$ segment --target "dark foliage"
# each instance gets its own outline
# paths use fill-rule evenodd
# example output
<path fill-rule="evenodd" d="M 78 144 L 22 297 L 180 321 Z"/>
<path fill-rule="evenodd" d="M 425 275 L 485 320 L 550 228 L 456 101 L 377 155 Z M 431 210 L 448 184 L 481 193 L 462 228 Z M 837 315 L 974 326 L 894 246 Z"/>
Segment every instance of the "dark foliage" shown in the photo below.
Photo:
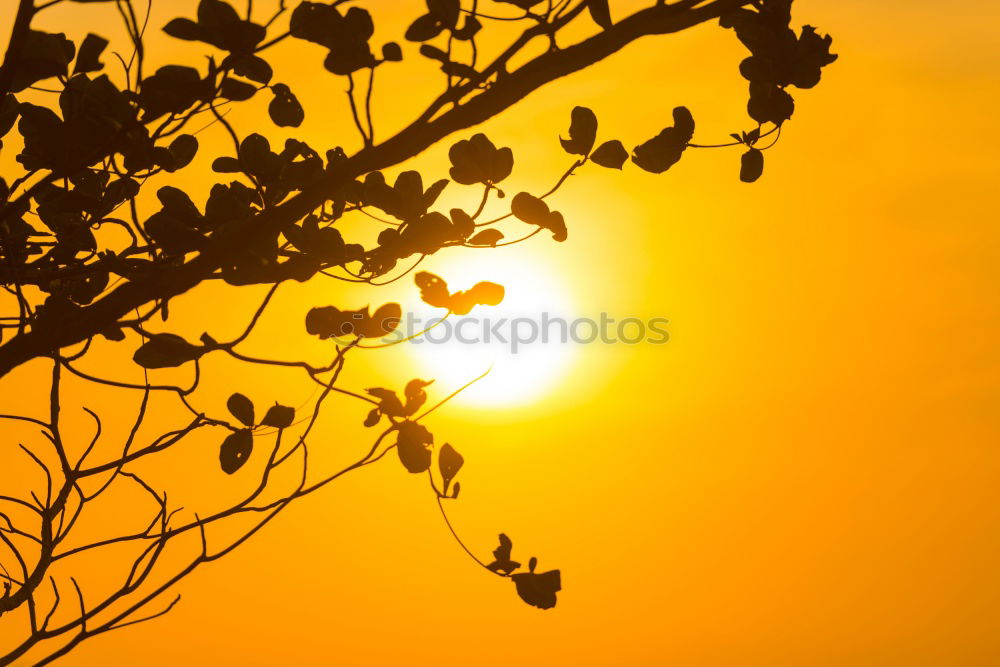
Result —
<path fill-rule="evenodd" d="M 400 393 L 378 386 L 359 393 L 340 387 L 341 372 L 353 351 L 397 344 L 403 305 L 322 304 L 303 312 L 304 330 L 329 346 L 324 364 L 291 358 L 294 348 L 274 352 L 277 358 L 252 357 L 242 349 L 283 282 L 335 279 L 379 287 L 405 276 L 423 259 L 446 247 L 484 248 L 521 242 L 545 230 L 558 242 L 568 239 L 567 221 L 549 203 L 561 184 L 589 162 L 620 171 L 628 160 L 649 173 L 668 171 L 692 148 L 740 147 L 742 182 L 756 181 L 763 174 L 763 152 L 773 146 L 796 108 L 789 89 L 814 87 L 831 61 L 831 39 L 806 26 L 797 33 L 791 28 L 791 0 L 719 0 L 666 3 L 656 0 L 628 15 L 613 15 L 608 0 L 500 0 L 488 13 L 480 0 L 427 0 L 416 7 L 404 35 L 374 46 L 375 19 L 367 8 L 341 1 L 277 3 L 273 13 L 220 0 L 200 0 L 194 16 L 178 16 L 162 26 L 149 26 L 133 0 L 90 2 L 118 11 L 131 44 L 113 44 L 93 33 L 76 44 L 64 34 L 41 31 L 36 15 L 60 4 L 17 0 L 11 36 L 0 69 L 0 136 L 21 169 L 0 178 L 0 281 L 10 298 L 0 323 L 0 377 L 35 359 L 52 365 L 49 416 L 1 415 L 39 428 L 57 459 L 23 451 L 45 474 L 47 489 L 24 498 L 0 495 L 0 614 L 5 622 L 29 622 L 4 634 L 17 639 L 0 664 L 29 659 L 47 665 L 90 637 L 169 612 L 176 599 L 152 614 L 144 610 L 195 569 L 226 555 L 292 502 L 395 451 L 405 472 L 425 475 L 447 524 L 446 502 L 458 498 L 465 458 L 449 443 L 438 446 L 425 419 L 455 394 L 428 406 L 430 381 L 411 379 Z M 573 107 L 560 144 L 573 161 L 551 189 L 509 197 L 499 186 L 515 171 L 515 155 L 473 127 L 505 111 L 533 90 L 601 60 L 639 37 L 678 32 L 716 19 L 751 52 L 739 67 L 749 84 L 748 113 L 754 125 L 724 144 L 696 145 L 694 115 L 683 105 L 673 109 L 673 124 L 629 151 L 621 139 L 600 137 L 597 113 L 584 106 Z M 206 515 L 183 513 L 167 493 L 142 477 L 138 466 L 206 428 L 218 444 L 218 484 L 250 479 L 254 490 L 234 504 Z M 299 128 L 308 114 L 288 83 L 296 72 L 275 72 L 270 48 L 287 43 L 328 70 L 331 89 L 345 90 L 359 148 L 314 147 L 299 137 L 272 144 L 271 131 Z M 62 374 L 135 392 L 139 413 L 120 454 L 97 461 L 102 419 L 87 407 L 98 434 L 83 452 L 72 450 L 60 430 Z M 295 371 L 319 390 L 309 405 L 294 408 L 233 393 L 224 406 L 199 404 L 202 364 L 209 355 Z M 234 286 L 265 285 L 267 293 L 239 336 L 223 341 L 206 332 L 195 342 L 172 332 L 171 299 L 216 279 Z M 392 139 L 376 142 L 376 71 L 410 57 L 441 72 L 442 91 Z M 307 455 L 318 418 L 333 395 L 363 403 L 374 441 L 353 464 L 336 471 L 317 471 Z M 139 488 L 155 508 L 145 532 L 134 532 L 108 519 L 109 540 L 79 544 L 71 539 L 78 516 L 102 511 L 105 490 L 125 485 Z M 485 570 L 512 580 L 522 601 L 544 610 L 553 607 L 562 582 L 559 570 L 537 573 L 535 557 L 523 572 L 506 534 L 487 565 L 467 550 Z M 75 577 L 55 573 L 53 562 L 67 563 L 110 546 L 135 549 L 122 586 L 108 595 L 83 594 Z M 414 278 L 422 300 L 450 315 L 501 303 L 504 287 L 485 280 L 455 293 L 435 274 L 420 271 Z M 131 383 L 77 367 L 99 339 L 141 367 L 145 382 Z M 144 445 L 137 436 L 152 395 L 173 397 L 191 419 Z M 146 27 L 198 46 L 205 58 L 144 68 Z M 179 572 L 166 571 L 159 559 L 169 542 L 188 533 L 200 536 L 201 548 Z M 204 158 L 211 165 L 209 197 L 196 202 L 172 178 Z M 400 168 L 422 151 L 450 140 L 448 176 Z M 246 133 L 227 121 L 228 109 L 261 96 L 268 116 Z M 478 40 L 496 24 L 523 29 L 503 50 L 488 55 Z M 232 138 L 231 149 L 208 156 L 197 138 L 203 120 Z M 384 226 L 374 243 L 354 243 L 343 221 L 363 216 Z M 468 188 L 480 206 L 442 210 L 437 201 L 445 188 Z M 159 369 L 191 375 L 189 386 L 167 384 Z M 80 604 L 72 610 L 60 593 L 73 586 Z M 516 233 L 526 223 L 531 231 L 508 241 L 499 225 Z M 483 214 L 490 201 L 505 211 L 493 220 Z M 548 40 L 549 49 L 525 48 L 537 40 Z M 585 36 L 568 45 L 565 29 Z M 43 598 L 52 610 L 38 616 Z"/>

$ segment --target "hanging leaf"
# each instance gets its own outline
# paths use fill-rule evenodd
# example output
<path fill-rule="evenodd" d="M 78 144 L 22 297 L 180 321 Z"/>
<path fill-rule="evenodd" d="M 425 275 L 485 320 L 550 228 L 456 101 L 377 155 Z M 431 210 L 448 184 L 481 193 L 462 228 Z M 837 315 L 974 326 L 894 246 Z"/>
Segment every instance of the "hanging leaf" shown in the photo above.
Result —
<path fill-rule="evenodd" d="M 221 446 L 219 458 L 221 469 L 228 474 L 233 474 L 245 464 L 251 455 L 253 447 L 253 439 L 250 430 L 244 429 L 235 432 L 226 437 Z"/>
<path fill-rule="evenodd" d="M 103 68 L 103 63 L 100 62 L 100 57 L 109 42 L 105 39 L 95 34 L 89 33 L 84 39 L 79 48 L 73 72 L 74 74 L 98 71 Z"/>
<path fill-rule="evenodd" d="M 371 410 L 366 417 L 364 424 L 365 427 L 370 427 L 374 426 L 379 422 L 381 417 L 381 410 L 377 407 Z"/>
<path fill-rule="evenodd" d="M 571 125 L 569 131 L 569 139 L 560 138 L 560 143 L 567 153 L 587 156 L 592 149 L 595 141 L 598 124 L 597 118 L 593 111 L 586 107 L 578 106 L 571 111 Z"/>
<path fill-rule="evenodd" d="M 281 429 L 287 428 L 292 425 L 295 416 L 295 412 L 294 408 L 275 404 L 269 408 L 260 425 Z"/>
<path fill-rule="evenodd" d="M 759 179 L 762 174 L 764 166 L 764 159 L 762 150 L 751 148 L 741 156 L 741 160 L 740 181 L 747 183 L 752 183 Z"/>
<path fill-rule="evenodd" d="M 521 192 L 514 196 L 511 202 L 511 212 L 519 219 L 530 224 L 533 224 L 551 231 L 555 240 L 561 242 L 567 239 L 567 229 L 562 215 L 558 212 L 550 211 L 548 205 L 541 199 L 525 192 Z"/>
<path fill-rule="evenodd" d="M 620 170 L 628 157 L 628 153 L 620 140 L 613 140 L 602 143 L 591 155 L 589 160 L 601 166 Z"/>
<path fill-rule="evenodd" d="M 464 459 L 450 444 L 446 443 L 441 447 L 438 460 L 440 473 L 442 478 L 443 486 L 443 493 L 447 495 L 451 482 L 464 464 Z"/>
<path fill-rule="evenodd" d="M 250 99 L 255 94 L 257 90 L 252 84 L 230 77 L 226 77 L 223 81 L 219 93 L 222 98 L 234 101 L 244 101 Z"/>
<path fill-rule="evenodd" d="M 632 159 L 635 164 L 644 170 L 654 173 L 661 173 L 665 171 L 678 161 L 693 136 L 695 125 L 693 118 L 689 110 L 684 107 L 676 107 L 673 111 L 674 125 L 663 130 L 657 136 L 642 144 L 634 149 Z"/>
<path fill-rule="evenodd" d="M 438 276 L 428 272 L 422 271 L 416 273 L 414 280 L 420 291 L 421 298 L 424 302 L 433 307 L 448 308 L 450 303 L 450 293 L 446 282 Z"/>
<path fill-rule="evenodd" d="M 251 400 L 243 394 L 237 393 L 233 393 L 227 401 L 227 407 L 231 414 L 248 427 L 253 427 L 255 423 L 255 409 Z"/>
<path fill-rule="evenodd" d="M 382 46 L 382 56 L 384 61 L 397 62 L 402 60 L 402 50 L 398 43 L 394 42 L 389 42 Z"/>
<path fill-rule="evenodd" d="M 187 362 L 197 359 L 205 352 L 204 348 L 190 344 L 182 338 L 174 334 L 165 333 L 163 334 L 155 334 L 134 353 L 133 360 L 142 367 L 149 369 L 155 369 L 179 366 Z"/>
<path fill-rule="evenodd" d="M 499 536 L 499 547 L 493 551 L 494 561 L 486 567 L 490 570 L 507 575 L 519 568 L 521 564 L 511 559 L 512 546 L 512 542 L 507 535 L 501 533 Z"/>
<path fill-rule="evenodd" d="M 394 417 L 403 417 L 407 416 L 404 406 L 395 392 L 386 388 L 377 387 L 366 389 L 366 392 L 379 400 L 379 406 L 377 409 L 383 414 Z"/>
<path fill-rule="evenodd" d="M 477 133 L 468 140 L 457 141 L 449 150 L 449 156 L 452 166 L 449 173 L 452 179 L 458 183 L 468 185 L 477 183 L 488 184 L 498 183 L 510 175 L 513 165 L 513 155 L 510 148 L 497 148 L 483 133 Z"/>
<path fill-rule="evenodd" d="M 269 116 L 275 124 L 281 127 L 299 127 L 304 119 L 304 109 L 286 84 L 278 83 L 271 86 L 271 90 L 274 96 L 268 107 Z"/>
<path fill-rule="evenodd" d="M 406 403 L 404 407 L 404 411 L 407 416 L 412 416 L 426 402 L 427 394 L 423 387 L 429 386 L 434 381 L 424 381 L 419 379 L 415 379 L 407 383 L 404 392 Z"/>
<path fill-rule="evenodd" d="M 194 158 L 198 149 L 198 141 L 193 135 L 185 134 L 177 136 L 170 144 L 167 150 L 170 157 L 170 159 L 163 162 L 161 166 L 168 172 L 174 172 L 183 168 L 189 164 Z"/>
<path fill-rule="evenodd" d="M 588 10 L 593 20 L 602 28 L 607 29 L 612 26 L 612 21 L 610 15 L 609 4 L 609 0 L 586 0 Z"/>
<path fill-rule="evenodd" d="M 561 575 L 559 570 L 555 570 L 536 574 L 534 570 L 538 561 L 533 557 L 529 562 L 529 572 L 511 575 L 518 594 L 524 602 L 541 609 L 549 609 L 556 606 L 557 600 L 556 593 L 561 590 Z"/>
<path fill-rule="evenodd" d="M 431 462 L 431 451 L 430 446 L 433 442 L 433 436 L 423 425 L 407 420 L 398 425 L 398 435 L 396 447 L 399 458 L 404 467 L 411 473 L 422 473 L 429 469 Z"/>
<path fill-rule="evenodd" d="M 481 231 L 468 239 L 467 244 L 475 246 L 484 246 L 495 247 L 504 237 L 503 233 L 496 229 L 490 228 Z"/>

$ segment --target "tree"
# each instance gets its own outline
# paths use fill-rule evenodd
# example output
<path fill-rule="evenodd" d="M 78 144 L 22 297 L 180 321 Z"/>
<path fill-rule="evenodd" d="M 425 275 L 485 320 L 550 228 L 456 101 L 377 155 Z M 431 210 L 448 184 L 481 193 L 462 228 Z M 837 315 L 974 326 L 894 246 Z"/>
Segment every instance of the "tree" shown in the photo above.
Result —
<path fill-rule="evenodd" d="M 79 42 L 31 27 L 36 17 L 65 1 L 20 0 L 0 73 L 0 130 L 21 169 L 0 181 L 0 279 L 8 295 L 0 322 L 0 377 L 29 362 L 51 382 L 46 416 L 0 415 L 37 431 L 45 438 L 45 450 L 4 442 L 6 460 L 20 454 L 38 468 L 46 485 L 0 496 L 0 615 L 22 628 L 0 665 L 32 654 L 45 665 L 92 636 L 156 617 L 175 605 L 160 599 L 193 569 L 226 556 L 295 500 L 394 452 L 407 472 L 424 475 L 447 523 L 446 504 L 459 497 L 463 458 L 452 445 L 440 444 L 421 420 L 451 397 L 427 406 L 429 381 L 411 379 L 400 395 L 388 388 L 346 389 L 338 383 L 351 351 L 399 343 L 400 306 L 321 305 L 304 314 L 305 332 L 330 343 L 322 363 L 280 355 L 261 359 L 241 350 L 284 282 L 332 279 L 380 286 L 409 275 L 424 257 L 449 246 L 486 247 L 518 243 L 547 230 L 557 242 L 568 238 L 567 223 L 548 199 L 572 173 L 590 163 L 613 170 L 631 163 L 651 173 L 667 172 L 689 148 L 737 147 L 741 152 L 740 179 L 750 183 L 762 176 L 764 151 L 774 145 L 795 108 L 789 88 L 812 88 L 831 61 L 830 40 L 809 27 L 791 30 L 791 0 L 659 0 L 624 17 L 612 14 L 607 0 L 428 0 L 414 3 L 414 19 L 405 32 L 406 58 L 420 58 L 443 71 L 443 89 L 410 124 L 393 136 L 377 142 L 370 103 L 377 72 L 405 57 L 398 41 L 372 47 L 373 19 L 368 10 L 347 1 L 279 3 L 267 17 L 249 0 L 241 10 L 221 0 L 200 0 L 195 17 L 181 16 L 161 27 L 170 37 L 200 44 L 208 57 L 202 66 L 171 64 L 150 72 L 144 66 L 147 23 L 133 0 L 64 0 L 114 5 L 132 42 L 116 51 L 96 33 Z M 514 168 L 513 151 L 476 132 L 452 144 L 448 179 L 404 169 L 390 185 L 381 170 L 401 166 L 425 149 L 507 110 L 540 86 L 601 61 L 641 36 L 673 34 L 716 19 L 751 51 L 739 66 L 749 85 L 748 113 L 755 123 L 723 144 L 694 144 L 695 120 L 687 107 L 673 108 L 673 124 L 629 152 L 619 139 L 598 140 L 598 119 L 586 106 L 572 108 L 567 136 L 559 140 L 573 162 L 549 191 L 512 195 L 507 216 L 483 221 L 485 206 Z M 321 53 L 325 69 L 343 85 L 361 147 L 319 151 L 300 139 L 272 147 L 263 130 L 242 134 L 225 116 L 230 107 L 266 95 L 271 124 L 296 129 L 306 114 L 290 84 L 280 82 L 267 58 L 272 46 L 291 40 L 320 46 L 303 50 L 303 59 Z M 204 431 L 216 438 L 222 482 L 256 469 L 251 492 L 207 515 L 183 511 L 138 469 Z M 201 410 L 194 397 L 205 358 L 222 355 L 251 367 L 295 368 L 319 392 L 309 407 L 260 406 L 234 391 L 223 414 Z M 231 286 L 267 286 L 266 293 L 239 336 L 224 341 L 206 331 L 196 342 L 171 332 L 171 301 L 203 284 L 220 280 Z M 309 438 L 325 404 L 335 395 L 370 404 L 365 424 L 378 432 L 353 464 L 338 470 L 314 471 L 309 464 Z M 83 405 L 97 433 L 84 443 L 62 429 L 67 377 L 135 393 L 136 416 L 112 453 L 101 442 L 103 418 Z M 490 564 L 465 549 L 485 569 L 512 582 L 524 602 L 545 609 L 555 606 L 560 571 L 537 572 L 534 557 L 525 571 L 512 557 L 513 542 L 502 533 Z M 195 127 L 203 118 L 230 136 L 232 152 L 212 157 L 216 183 L 202 206 L 171 184 L 171 175 L 188 168 L 200 148 Z M 152 508 L 142 531 L 112 524 L 108 535 L 72 545 L 80 517 L 100 511 L 120 485 L 138 489 Z M 421 298 L 447 316 L 500 303 L 504 288 L 488 282 L 454 293 L 439 276 L 416 272 Z M 74 559 L 112 548 L 130 550 L 117 588 L 97 596 L 84 591 L 74 574 Z M 144 383 L 131 383 L 82 368 L 95 342 L 110 344 L 144 370 Z M 164 396 L 189 414 L 177 427 L 144 440 L 142 426 Z M 482 192 L 477 210 L 434 210 L 438 195 L 452 183 Z M 363 245 L 343 236 L 343 221 L 359 215 L 386 226 L 374 244 Z M 506 46 L 489 55 L 479 45 L 494 25 L 521 27 Z M 534 229 L 509 241 L 494 225 L 514 217 Z M 192 536 L 197 544 L 180 565 L 167 549 Z M 568 25 L 587 26 L 588 35 L 571 44 L 560 43 Z M 184 384 L 162 379 L 163 373 L 188 373 Z M 225 538 L 212 532 L 229 525 Z"/>

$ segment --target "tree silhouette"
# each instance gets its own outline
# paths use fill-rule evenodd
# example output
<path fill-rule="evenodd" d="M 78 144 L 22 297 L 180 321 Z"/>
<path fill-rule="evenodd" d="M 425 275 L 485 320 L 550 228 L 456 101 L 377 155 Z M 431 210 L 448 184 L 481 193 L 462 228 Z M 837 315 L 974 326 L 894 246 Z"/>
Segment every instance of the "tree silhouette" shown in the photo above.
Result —
<path fill-rule="evenodd" d="M 429 381 L 401 378 L 402 396 L 387 387 L 355 391 L 339 385 L 348 354 L 397 343 L 402 306 L 322 305 L 303 313 L 306 333 L 329 341 L 329 356 L 321 363 L 286 357 L 258 358 L 240 350 L 284 282 L 329 279 L 382 286 L 408 275 L 426 256 L 450 246 L 489 247 L 517 243 L 547 230 L 557 242 L 567 240 L 568 224 L 548 199 L 576 171 L 589 163 L 622 170 L 628 160 L 653 174 L 669 170 L 689 148 L 737 147 L 741 152 L 740 179 L 751 183 L 763 174 L 763 152 L 775 144 L 795 108 L 789 88 L 811 88 L 831 61 L 830 40 L 806 25 L 798 34 L 790 28 L 791 0 L 659 0 L 624 17 L 612 12 L 608 0 L 429 0 L 413 3 L 413 21 L 399 42 L 372 46 L 373 17 L 358 1 L 277 3 L 267 16 L 249 0 L 240 9 L 220 0 L 200 0 L 195 17 L 175 17 L 161 29 L 175 39 L 199 43 L 208 57 L 201 66 L 170 64 L 151 72 L 144 65 L 148 14 L 134 0 L 67 0 L 115 7 L 132 43 L 110 50 L 108 40 L 92 33 L 79 43 L 32 27 L 34 18 L 65 0 L 19 0 L 0 75 L 0 133 L 21 169 L 0 180 L 0 281 L 8 294 L 0 320 L 0 377 L 28 362 L 48 365 L 49 399 L 46 418 L 17 413 L 0 416 L 38 429 L 47 441 L 44 451 L 3 442 L 5 460 L 24 455 L 46 480 L 23 495 L 0 494 L 0 621 L 19 628 L 0 665 L 31 655 L 44 665 L 93 636 L 160 616 L 178 600 L 159 602 L 164 594 L 199 565 L 223 558 L 294 501 L 394 451 L 407 472 L 425 475 L 449 529 L 469 555 L 492 574 L 511 579 L 517 594 L 531 606 L 553 608 L 561 584 L 559 570 L 537 573 L 534 556 L 523 571 L 505 534 L 488 565 L 465 546 L 448 521 L 445 504 L 459 497 L 463 456 L 447 442 L 438 447 L 422 420 L 452 396 L 427 406 Z M 452 144 L 448 177 L 403 170 L 391 184 L 380 171 L 402 165 L 425 149 L 507 110 L 532 91 L 606 58 L 641 36 L 673 34 L 713 20 L 732 30 L 751 53 L 738 67 L 749 83 L 750 128 L 719 144 L 694 144 L 695 118 L 685 106 L 673 109 L 673 125 L 629 151 L 618 139 L 598 141 L 598 119 L 587 107 L 574 107 L 562 146 L 573 162 L 548 191 L 512 195 L 507 215 L 484 221 L 483 210 L 515 167 L 513 151 L 477 132 Z M 331 77 L 341 83 L 362 146 L 351 153 L 338 146 L 321 152 L 300 139 L 273 147 L 262 132 L 242 133 L 225 117 L 230 107 L 266 95 L 270 122 L 281 128 L 298 128 L 306 114 L 291 84 L 278 82 L 268 58 L 270 47 L 291 39 L 320 46 L 302 48 L 302 58 L 321 58 Z M 221 483 L 258 465 L 253 489 L 239 501 L 206 515 L 186 514 L 137 468 L 206 429 L 217 435 Z M 307 407 L 258 406 L 240 392 L 231 394 L 226 415 L 204 412 L 193 397 L 207 355 L 224 355 L 248 367 L 269 366 L 299 371 L 319 392 Z M 223 341 L 206 332 L 195 342 L 170 332 L 170 301 L 204 283 L 221 280 L 232 286 L 270 286 L 239 336 Z M 417 117 L 392 137 L 377 140 L 371 102 L 377 72 L 406 56 L 442 70 L 443 88 Z M 103 418 L 83 405 L 97 433 L 84 443 L 60 428 L 65 376 L 135 392 L 136 417 L 113 453 L 99 457 Z M 370 404 L 365 425 L 378 432 L 353 464 L 338 470 L 316 472 L 309 465 L 309 440 L 324 405 L 335 395 Z M 200 121 L 225 129 L 232 142 L 231 153 L 212 157 L 216 183 L 201 206 L 170 182 L 196 156 Z M 79 517 L 105 511 L 109 491 L 125 484 L 141 491 L 152 506 L 145 529 L 134 531 L 108 517 L 105 537 L 73 543 Z M 448 316 L 500 303 L 504 288 L 486 281 L 454 294 L 441 277 L 419 271 L 414 278 L 422 299 Z M 113 548 L 132 549 L 116 588 L 98 595 L 84 590 L 75 574 L 75 559 Z M 145 382 L 132 384 L 83 368 L 96 339 L 108 340 L 143 369 Z M 146 441 L 140 434 L 155 396 L 172 397 L 189 415 L 185 422 Z M 438 195 L 452 183 L 482 192 L 477 210 L 434 210 Z M 342 221 L 359 215 L 385 227 L 368 247 L 344 238 Z M 480 44 L 494 25 L 520 29 L 492 54 Z M 180 566 L 163 557 L 168 547 L 194 535 L 197 545 Z M 508 240 L 495 225 L 511 216 L 529 225 L 529 232 Z M 186 369 L 192 379 L 182 386 L 156 380 L 162 368 Z M 585 25 L 587 36 L 566 44 L 564 28 Z"/>

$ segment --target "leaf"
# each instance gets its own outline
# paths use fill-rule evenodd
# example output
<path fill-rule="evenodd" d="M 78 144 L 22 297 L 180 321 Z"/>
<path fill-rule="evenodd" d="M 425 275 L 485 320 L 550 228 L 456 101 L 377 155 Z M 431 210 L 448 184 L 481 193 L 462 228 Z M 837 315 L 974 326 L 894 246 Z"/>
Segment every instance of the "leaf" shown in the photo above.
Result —
<path fill-rule="evenodd" d="M 449 156 L 452 166 L 449 173 L 452 179 L 458 183 L 468 185 L 477 183 L 488 184 L 498 183 L 510 175 L 513 165 L 513 155 L 510 147 L 498 148 L 482 133 L 477 133 L 468 140 L 459 140 L 449 150 Z"/>
<path fill-rule="evenodd" d="M 511 577 L 515 584 L 517 593 L 522 600 L 528 604 L 541 609 L 549 609 L 556 606 L 557 598 L 556 593 L 561 590 L 561 575 L 559 569 L 543 573 L 533 573 L 535 561 L 533 557 L 531 565 L 531 572 L 515 574 Z"/>
<path fill-rule="evenodd" d="M 281 429 L 287 428 L 292 425 L 295 415 L 295 408 L 275 404 L 269 408 L 260 425 Z"/>
<path fill-rule="evenodd" d="M 14 95 L 7 93 L 0 102 L 0 137 L 5 136 L 10 130 L 16 121 L 19 113 L 20 104 Z M 6 200 L 9 193 L 5 193 L 2 199 Z"/>
<path fill-rule="evenodd" d="M 253 427 L 255 423 L 255 409 L 251 400 L 243 394 L 237 393 L 233 393 L 227 401 L 227 407 L 231 414 L 248 427 Z"/>
<path fill-rule="evenodd" d="M 425 381 L 418 379 L 414 379 L 407 384 L 404 391 L 404 395 L 406 399 L 404 410 L 406 416 L 411 416 L 426 402 L 427 394 L 423 389 L 434 381 Z"/>
<path fill-rule="evenodd" d="M 268 109 L 270 117 L 275 124 L 281 127 L 298 127 L 304 121 L 304 110 L 299 102 L 287 85 L 279 83 L 271 86 L 274 97 L 270 103 Z"/>
<path fill-rule="evenodd" d="M 257 90 L 252 84 L 229 77 L 226 77 L 222 83 L 219 94 L 223 98 L 234 101 L 244 101 L 253 97 Z"/>
<path fill-rule="evenodd" d="M 273 70 L 268 62 L 261 57 L 249 55 L 240 58 L 236 60 L 233 68 L 233 72 L 238 75 L 264 85 L 269 83 L 273 75 Z"/>
<path fill-rule="evenodd" d="M 380 338 L 386 335 L 390 334 L 398 328 L 402 314 L 402 310 L 400 304 L 396 303 L 387 303 L 380 307 L 372 314 L 367 322 L 363 322 L 362 327 L 361 335 L 365 337 L 374 338 Z"/>
<path fill-rule="evenodd" d="M 607 29 L 612 26 L 612 21 L 610 15 L 609 4 L 608 0 L 586 0 L 588 10 L 593 20 L 602 28 Z"/>
<path fill-rule="evenodd" d="M 755 148 L 751 148 L 741 156 L 741 160 L 740 181 L 747 183 L 752 183 L 759 179 L 762 174 L 764 166 L 764 158 L 761 150 Z"/>
<path fill-rule="evenodd" d="M 589 160 L 601 166 L 620 170 L 628 157 L 628 153 L 620 140 L 613 140 L 602 143 L 591 155 Z"/>
<path fill-rule="evenodd" d="M 499 241 L 503 240 L 504 236 L 498 229 L 491 228 L 483 230 L 471 237 L 468 241 L 470 245 L 495 247 Z"/>
<path fill-rule="evenodd" d="M 446 443 L 441 447 L 438 460 L 439 470 L 442 478 L 443 486 L 443 492 L 446 496 L 450 485 L 464 463 L 464 459 L 450 444 Z"/>
<path fill-rule="evenodd" d="M 678 161 L 693 136 L 695 126 L 693 118 L 689 110 L 684 107 L 677 107 L 673 110 L 674 126 L 666 128 L 655 137 L 638 146 L 634 149 L 632 159 L 635 164 L 644 170 L 654 173 L 661 173 L 665 171 Z"/>
<path fill-rule="evenodd" d="M 379 421 L 381 417 L 381 410 L 377 407 L 371 410 L 367 415 L 363 425 L 366 427 L 371 427 L 376 425 Z"/>
<path fill-rule="evenodd" d="M 560 138 L 561 145 L 566 152 L 585 156 L 589 154 L 595 142 L 598 123 L 597 118 L 593 111 L 586 107 L 578 106 L 571 111 L 571 125 L 569 131 L 570 139 Z"/>
<path fill-rule="evenodd" d="M 511 202 L 511 211 L 515 217 L 525 222 L 547 229 L 552 232 L 555 240 L 561 242 L 567 239 L 567 229 L 562 215 L 558 212 L 550 211 L 547 204 L 541 199 L 525 192 L 521 192 L 514 196 Z"/>
<path fill-rule="evenodd" d="M 98 71 L 103 68 L 103 64 L 99 60 L 102 53 L 107 46 L 109 41 L 95 34 L 89 33 L 84 39 L 79 48 L 73 72 L 74 74 Z"/>
<path fill-rule="evenodd" d="M 388 42 L 382 46 L 382 54 L 383 60 L 393 62 L 398 62 L 403 59 L 401 47 L 395 42 Z"/>
<path fill-rule="evenodd" d="M 171 159 L 168 164 L 162 164 L 163 168 L 169 172 L 173 172 L 183 168 L 191 162 L 197 153 L 198 147 L 198 141 L 193 135 L 185 134 L 177 136 L 171 143 L 168 149 Z"/>
<path fill-rule="evenodd" d="M 142 367 L 149 369 L 155 369 L 180 366 L 184 363 L 197 359 L 205 352 L 204 348 L 190 344 L 182 338 L 174 334 L 165 333 L 163 334 L 155 334 L 134 353 L 133 360 Z"/>
<path fill-rule="evenodd" d="M 394 417 L 404 417 L 408 415 L 402 403 L 394 391 L 386 388 L 375 387 L 366 389 L 367 393 L 379 399 L 379 406 L 377 409 L 383 414 Z"/>
<path fill-rule="evenodd" d="M 220 465 L 224 472 L 231 475 L 241 468 L 248 460 L 252 452 L 253 446 L 253 440 L 250 430 L 242 429 L 227 436 L 221 445 L 219 457 Z"/>
<path fill-rule="evenodd" d="M 62 33 L 48 33 L 29 29 L 24 37 L 20 51 L 7 65 L 12 74 L 9 92 L 17 93 L 41 80 L 55 76 L 65 75 L 76 50 L 75 45 Z"/>
<path fill-rule="evenodd" d="M 444 308 L 448 308 L 450 304 L 450 294 L 446 282 L 438 276 L 429 272 L 421 271 L 415 275 L 414 280 L 420 291 L 421 298 L 424 302 L 433 307 Z"/>
<path fill-rule="evenodd" d="M 422 425 L 407 419 L 398 425 L 398 436 L 396 446 L 399 459 L 408 472 L 415 474 L 427 471 L 431 463 L 431 454 L 430 445 L 433 441 L 433 435 Z"/>
<path fill-rule="evenodd" d="M 507 575 L 519 568 L 521 563 L 511 560 L 512 542 L 507 535 L 501 533 L 499 536 L 499 547 L 493 551 L 494 561 L 486 567 L 490 570 Z"/>
<path fill-rule="evenodd" d="M 167 23 L 162 29 L 165 33 L 176 38 L 188 41 L 197 41 L 201 40 L 203 36 L 203 32 L 196 22 L 186 18 L 175 18 Z"/>
<path fill-rule="evenodd" d="M 428 13 L 417 18 L 408 28 L 405 33 L 405 40 L 416 42 L 423 42 L 434 38 L 444 30 L 445 26 L 432 14 Z"/>

